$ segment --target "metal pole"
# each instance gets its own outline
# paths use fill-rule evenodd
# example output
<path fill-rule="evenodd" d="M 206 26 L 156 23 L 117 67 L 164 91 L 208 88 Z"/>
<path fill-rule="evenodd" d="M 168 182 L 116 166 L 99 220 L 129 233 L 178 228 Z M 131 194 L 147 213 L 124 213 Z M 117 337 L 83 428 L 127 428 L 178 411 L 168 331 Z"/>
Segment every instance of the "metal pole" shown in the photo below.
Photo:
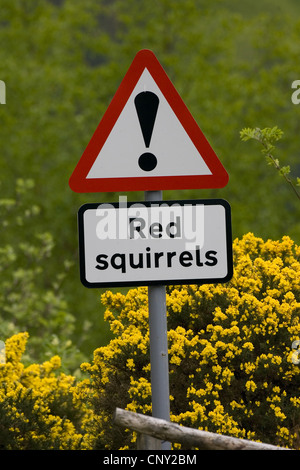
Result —
<path fill-rule="evenodd" d="M 151 374 L 152 406 L 152 416 L 170 421 L 169 378 L 168 353 L 167 326 L 166 303 L 166 290 L 164 285 L 153 285 L 148 287 L 149 324 L 150 336 L 150 352 Z M 145 201 L 162 201 L 162 191 L 145 191 Z M 161 446 L 163 450 L 171 450 L 171 443 L 162 441 Z"/>

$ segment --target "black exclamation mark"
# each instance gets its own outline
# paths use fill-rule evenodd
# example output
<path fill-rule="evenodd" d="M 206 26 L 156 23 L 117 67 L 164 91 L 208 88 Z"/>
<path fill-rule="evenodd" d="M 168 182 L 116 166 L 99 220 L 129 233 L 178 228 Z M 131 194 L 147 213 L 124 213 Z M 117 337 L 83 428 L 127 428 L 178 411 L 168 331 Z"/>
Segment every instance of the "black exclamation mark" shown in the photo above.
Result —
<path fill-rule="evenodd" d="M 140 93 L 136 96 L 134 101 L 137 113 L 143 136 L 146 148 L 149 148 L 153 130 L 158 108 L 159 103 L 159 99 L 157 95 L 152 92 L 146 91 Z M 149 152 L 144 152 L 139 158 L 138 163 L 140 168 L 145 171 L 152 171 L 156 167 L 157 163 L 157 159 L 155 155 Z"/>

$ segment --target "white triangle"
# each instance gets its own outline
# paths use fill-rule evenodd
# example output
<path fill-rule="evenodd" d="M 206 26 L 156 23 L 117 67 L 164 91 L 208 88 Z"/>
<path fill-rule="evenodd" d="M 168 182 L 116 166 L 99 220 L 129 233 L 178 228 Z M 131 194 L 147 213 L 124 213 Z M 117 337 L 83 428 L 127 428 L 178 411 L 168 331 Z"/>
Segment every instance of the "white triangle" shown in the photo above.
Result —
<path fill-rule="evenodd" d="M 147 68 L 145 68 L 121 113 L 88 173 L 87 178 L 111 178 L 134 177 L 165 176 L 204 175 L 211 175 L 211 172 L 157 85 Z M 142 91 L 151 91 L 159 97 L 159 104 L 153 131 L 149 148 L 146 148 L 133 99 Z M 157 166 L 151 171 L 143 171 L 138 164 L 138 158 L 145 152 L 150 152 L 157 157 Z"/>

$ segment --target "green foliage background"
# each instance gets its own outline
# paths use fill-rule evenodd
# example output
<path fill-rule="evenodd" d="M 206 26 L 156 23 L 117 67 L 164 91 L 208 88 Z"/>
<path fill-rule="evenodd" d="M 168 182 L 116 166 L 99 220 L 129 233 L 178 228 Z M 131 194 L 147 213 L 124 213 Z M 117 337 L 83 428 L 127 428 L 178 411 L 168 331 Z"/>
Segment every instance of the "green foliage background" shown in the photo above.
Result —
<path fill-rule="evenodd" d="M 35 295 L 55 297 L 55 278 L 68 268 L 67 274 L 59 285 L 59 295 L 65 304 L 57 310 L 64 313 L 59 315 L 52 310 L 52 324 L 47 327 L 47 310 L 35 305 L 21 313 L 22 321 L 14 316 L 18 306 L 22 306 L 22 299 L 15 296 L 13 309 L 7 310 L 7 295 L 4 287 L 1 292 L 0 316 L 2 323 L 14 324 L 17 331 L 27 328 L 30 334 L 39 336 L 41 344 L 72 341 L 72 346 L 90 357 L 94 349 L 108 340 L 109 330 L 104 323 L 99 291 L 88 290 L 79 283 L 76 214 L 80 205 L 87 202 L 117 201 L 120 193 L 94 194 L 75 194 L 69 189 L 68 179 L 137 51 L 145 47 L 153 50 L 230 175 L 227 188 L 210 191 L 164 191 L 164 199 L 215 197 L 227 198 L 232 207 L 233 235 L 240 237 L 249 230 L 260 237 L 277 239 L 286 233 L 299 244 L 300 222 L 300 205 L 280 176 L 267 166 L 256 143 L 243 143 L 239 137 L 240 129 L 247 127 L 279 127 L 285 133 L 277 149 L 281 164 L 290 164 L 292 176 L 299 175 L 299 138 L 300 108 L 291 103 L 291 83 L 300 77 L 300 4 L 295 0 L 277 1 L 199 0 L 138 0 L 2 0 L 0 14 L 0 79 L 6 83 L 6 104 L 0 106 L 0 171 L 2 207 L 9 211 L 10 223 L 3 227 L 3 247 L 9 246 L 16 251 L 20 240 L 39 250 L 35 236 L 47 232 L 52 234 L 51 254 L 28 265 L 33 282 L 25 289 Z M 34 181 L 26 189 L 25 207 L 10 209 L 3 201 L 14 197 L 19 178 Z M 29 224 L 20 232 L 17 218 L 35 204 L 40 211 L 32 213 Z M 15 276 L 16 268 L 0 271 L 0 282 L 2 286 Z M 45 326 L 36 328 L 34 317 L 37 310 L 44 319 Z M 142 200 L 144 193 L 127 193 L 128 200 Z M 25 269 L 29 262 L 21 257 L 17 267 Z M 45 347 L 36 348 L 35 355 L 46 354 Z M 65 314 L 70 321 L 70 328 L 66 327 Z M 12 334 L 3 327 L 1 335 Z M 33 273 L 38 263 L 39 273 Z"/>

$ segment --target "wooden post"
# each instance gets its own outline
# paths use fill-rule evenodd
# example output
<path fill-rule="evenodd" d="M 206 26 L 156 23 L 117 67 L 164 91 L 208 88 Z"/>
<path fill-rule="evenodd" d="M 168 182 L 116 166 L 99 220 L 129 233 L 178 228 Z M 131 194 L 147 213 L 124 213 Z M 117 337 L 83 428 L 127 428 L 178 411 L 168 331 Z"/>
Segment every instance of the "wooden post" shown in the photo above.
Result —
<path fill-rule="evenodd" d="M 114 420 L 116 424 L 134 431 L 152 436 L 158 439 L 164 440 L 172 442 L 181 443 L 191 448 L 195 447 L 202 450 L 290 450 L 290 449 L 278 447 L 273 445 L 251 441 L 199 430 L 186 427 L 160 419 L 116 408 L 114 416 Z"/>

